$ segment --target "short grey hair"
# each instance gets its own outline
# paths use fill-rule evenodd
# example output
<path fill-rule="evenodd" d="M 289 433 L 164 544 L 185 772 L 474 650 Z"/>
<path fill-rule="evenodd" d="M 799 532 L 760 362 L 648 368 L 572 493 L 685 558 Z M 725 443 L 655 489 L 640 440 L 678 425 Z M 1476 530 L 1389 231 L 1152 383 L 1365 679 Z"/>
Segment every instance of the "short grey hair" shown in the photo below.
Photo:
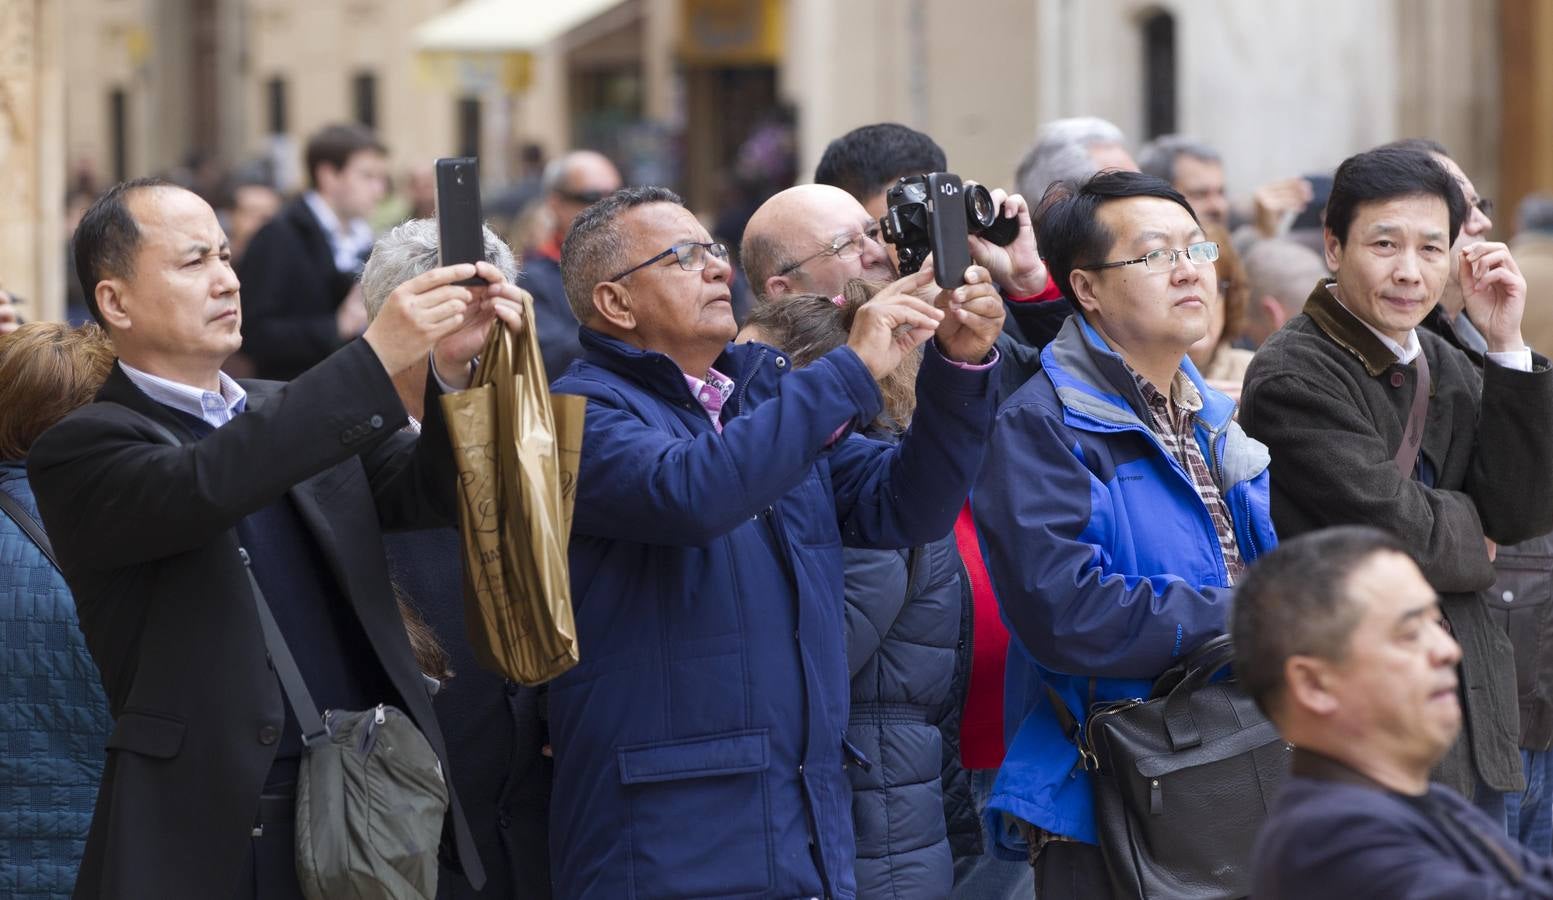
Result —
<path fill-rule="evenodd" d="M 1184 155 L 1206 162 L 1222 164 L 1222 157 L 1218 151 L 1196 139 L 1178 134 L 1169 134 L 1160 136 L 1142 147 L 1136 160 L 1142 172 L 1173 183 L 1175 177 L 1174 172 L 1177 159 Z"/>
<path fill-rule="evenodd" d="M 669 188 L 645 186 L 620 189 L 583 210 L 576 218 L 562 245 L 561 266 L 564 290 L 571 308 L 579 323 L 586 324 L 594 315 L 592 297 L 594 287 L 633 265 L 626 257 L 627 241 L 619 226 L 619 217 L 633 208 L 659 203 L 683 206 L 683 200 Z"/>
<path fill-rule="evenodd" d="M 1050 121 L 1039 130 L 1034 144 L 1017 167 L 1015 181 L 1020 192 L 1034 206 L 1053 182 L 1062 181 L 1081 182 L 1097 172 L 1098 168 L 1089 157 L 1088 148 L 1098 144 L 1125 144 L 1125 136 L 1117 126 L 1106 120 L 1094 117 L 1076 117 Z"/>
<path fill-rule="evenodd" d="M 407 281 L 439 266 L 439 228 L 437 220 L 430 218 L 409 220 L 395 227 L 377 241 L 362 272 L 361 281 L 364 302 L 370 319 L 375 318 L 394 289 Z M 515 282 L 518 276 L 518 267 L 511 249 L 489 226 L 482 226 L 486 260 L 502 272 L 509 282 Z"/>
<path fill-rule="evenodd" d="M 1518 206 L 1517 212 L 1518 232 L 1553 233 L 1553 194 L 1538 192 L 1525 196 Z"/>
<path fill-rule="evenodd" d="M 784 261 L 788 255 L 786 242 L 773 234 L 757 233 L 746 230 L 740 249 L 740 262 L 751 289 L 758 298 L 766 295 L 766 281 L 789 265 Z"/>
<path fill-rule="evenodd" d="M 1309 247 L 1286 239 L 1268 239 L 1255 242 L 1242 257 L 1253 302 L 1264 296 L 1272 296 L 1291 313 L 1298 313 L 1318 281 L 1328 274 L 1324 259 Z M 1253 303 L 1252 315 L 1260 315 L 1260 307 Z"/>

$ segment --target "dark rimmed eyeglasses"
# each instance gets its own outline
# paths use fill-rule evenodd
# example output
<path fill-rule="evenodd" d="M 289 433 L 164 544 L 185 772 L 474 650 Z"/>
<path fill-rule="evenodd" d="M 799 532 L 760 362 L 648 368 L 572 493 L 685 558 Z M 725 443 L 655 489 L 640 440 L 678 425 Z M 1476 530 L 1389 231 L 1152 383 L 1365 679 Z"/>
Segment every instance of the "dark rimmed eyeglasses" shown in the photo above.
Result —
<path fill-rule="evenodd" d="M 728 249 L 723 242 L 692 242 L 674 245 L 647 260 L 628 269 L 606 280 L 612 282 L 616 282 L 637 271 L 652 265 L 672 255 L 676 257 L 679 267 L 685 271 L 701 271 L 706 268 L 708 255 L 719 260 L 728 260 Z"/>
<path fill-rule="evenodd" d="M 1080 270 L 1096 270 L 1113 268 L 1142 263 L 1148 271 L 1159 273 L 1168 272 L 1173 269 L 1180 255 L 1184 254 L 1189 261 L 1195 264 L 1202 264 L 1214 262 L 1219 258 L 1219 247 L 1216 242 L 1208 241 L 1194 242 L 1184 249 L 1168 248 L 1159 248 L 1137 258 L 1073 267 Z"/>
<path fill-rule="evenodd" d="M 863 243 L 865 239 L 876 244 L 880 244 L 881 227 L 878 223 L 874 223 L 860 232 L 835 238 L 826 248 L 787 266 L 774 273 L 779 276 L 787 274 L 807 263 L 822 256 L 832 255 L 841 260 L 851 260 L 859 257 L 863 250 Z"/>

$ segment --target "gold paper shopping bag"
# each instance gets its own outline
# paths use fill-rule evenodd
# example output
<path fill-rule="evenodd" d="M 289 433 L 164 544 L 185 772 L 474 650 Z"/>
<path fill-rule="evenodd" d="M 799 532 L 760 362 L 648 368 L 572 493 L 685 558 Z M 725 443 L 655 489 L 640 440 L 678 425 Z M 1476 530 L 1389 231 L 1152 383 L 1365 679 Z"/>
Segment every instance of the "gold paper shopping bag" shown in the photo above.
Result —
<path fill-rule="evenodd" d="M 492 330 L 470 389 L 441 397 L 459 472 L 460 527 L 464 554 L 466 629 L 479 664 L 521 683 L 536 686 L 570 669 L 579 659 L 570 591 L 567 553 L 586 399 L 567 395 L 551 397 L 533 323 L 533 298 L 523 292 L 526 328 L 517 336 L 498 324 Z"/>

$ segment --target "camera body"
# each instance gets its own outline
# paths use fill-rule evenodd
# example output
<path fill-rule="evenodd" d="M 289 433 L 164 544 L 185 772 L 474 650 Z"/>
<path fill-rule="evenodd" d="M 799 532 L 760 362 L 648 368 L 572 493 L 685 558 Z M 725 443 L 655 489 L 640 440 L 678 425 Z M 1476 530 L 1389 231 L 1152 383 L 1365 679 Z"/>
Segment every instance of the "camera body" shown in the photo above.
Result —
<path fill-rule="evenodd" d="M 951 289 L 962 284 L 965 271 L 971 263 L 967 241 L 967 235 L 977 235 L 1000 246 L 1007 246 L 1018 234 L 1018 220 L 1002 218 L 987 188 L 975 183 L 965 184 L 956 174 L 940 172 L 903 177 L 886 192 L 886 215 L 879 221 L 884 239 L 895 246 L 900 274 L 907 275 L 918 272 L 925 258 L 931 253 L 934 265 L 934 280 L 941 288 Z"/>

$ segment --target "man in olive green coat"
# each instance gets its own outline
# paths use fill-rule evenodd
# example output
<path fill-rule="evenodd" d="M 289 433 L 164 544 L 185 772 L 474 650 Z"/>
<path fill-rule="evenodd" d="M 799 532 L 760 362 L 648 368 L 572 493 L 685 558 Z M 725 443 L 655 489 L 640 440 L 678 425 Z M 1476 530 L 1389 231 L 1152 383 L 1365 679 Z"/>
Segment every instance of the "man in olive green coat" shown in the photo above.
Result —
<path fill-rule="evenodd" d="M 1338 524 L 1370 524 L 1390 530 L 1418 559 L 1464 652 L 1459 674 L 1467 727 L 1434 774 L 1502 822 L 1505 792 L 1522 789 L 1513 654 L 1507 637 L 1492 621 L 1478 594 L 1494 582 L 1492 559 L 1498 544 L 1516 542 L 1553 530 L 1553 376 L 1546 358 L 1531 354 L 1520 334 L 1526 284 L 1503 244 L 1477 244 L 1453 268 L 1450 248 L 1469 210 L 1452 176 L 1425 152 L 1387 147 L 1356 155 L 1339 166 L 1328 205 L 1324 239 L 1327 263 L 1337 278 L 1317 285 L 1302 312 L 1262 346 L 1247 375 L 1240 421 L 1248 432 L 1271 448 L 1272 512 L 1281 538 Z M 1472 321 L 1482 323 L 1488 351 L 1481 375 L 1465 354 L 1419 324 L 1435 308 L 1450 278 L 1458 278 Z M 1402 447 L 1418 384 L 1427 376 L 1429 395 L 1419 449 Z"/>

